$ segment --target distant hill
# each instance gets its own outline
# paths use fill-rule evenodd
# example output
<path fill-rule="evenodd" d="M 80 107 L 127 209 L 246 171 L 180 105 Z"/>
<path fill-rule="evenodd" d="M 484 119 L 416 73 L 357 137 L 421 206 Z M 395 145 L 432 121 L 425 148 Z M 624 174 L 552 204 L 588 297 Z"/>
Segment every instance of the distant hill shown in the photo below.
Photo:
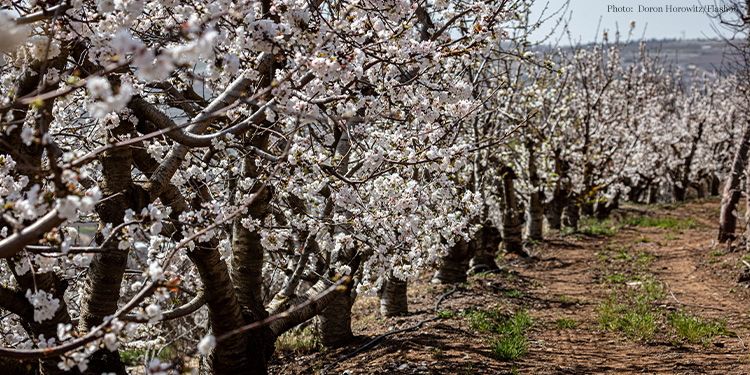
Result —
<path fill-rule="evenodd" d="M 704 39 L 705 40 L 653 40 L 645 41 L 647 51 L 653 56 L 657 55 L 665 59 L 667 63 L 678 67 L 686 73 L 686 76 L 693 72 L 698 71 L 713 72 L 722 69 L 727 57 L 727 53 L 732 51 L 725 41 Z M 632 63 L 637 57 L 639 53 L 640 42 L 631 42 L 625 45 L 621 55 L 623 60 L 626 65 Z M 589 45 L 584 45 L 583 48 L 593 47 L 593 44 Z"/>
<path fill-rule="evenodd" d="M 721 69 L 726 59 L 726 52 L 731 51 L 731 47 L 729 47 L 725 41 L 719 40 L 655 40 L 651 41 L 646 41 L 646 48 L 652 54 L 657 54 L 664 57 L 666 61 L 677 66 L 684 71 L 692 73 L 697 70 L 712 72 Z M 625 46 L 622 56 L 625 63 L 631 63 L 638 54 L 639 50 L 639 43 L 631 43 Z"/>

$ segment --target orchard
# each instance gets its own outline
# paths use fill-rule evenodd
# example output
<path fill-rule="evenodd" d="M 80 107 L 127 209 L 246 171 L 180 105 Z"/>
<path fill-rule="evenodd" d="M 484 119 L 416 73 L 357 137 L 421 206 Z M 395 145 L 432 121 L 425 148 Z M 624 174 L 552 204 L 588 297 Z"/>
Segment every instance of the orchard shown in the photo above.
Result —
<path fill-rule="evenodd" d="M 530 1 L 287 0 L 61 0 L 5 0 L 0 15 L 0 174 L 0 366 L 14 374 L 127 374 L 124 352 L 144 352 L 143 371 L 149 374 L 267 374 L 277 338 L 301 324 L 310 324 L 322 346 L 335 348 L 352 343 L 351 309 L 357 298 L 378 296 L 381 315 L 408 314 L 407 285 L 428 274 L 434 283 L 465 283 L 468 272 L 497 270 L 498 251 L 529 258 L 548 231 L 577 230 L 586 217 L 606 219 L 623 204 L 654 204 L 724 194 L 721 241 L 745 241 L 736 228 L 750 133 L 745 76 L 742 71 L 687 74 L 644 48 L 626 64 L 620 33 L 588 47 L 537 48 L 528 36 L 538 25 L 529 19 Z M 171 361 L 157 355 L 167 347 L 178 352 Z"/>

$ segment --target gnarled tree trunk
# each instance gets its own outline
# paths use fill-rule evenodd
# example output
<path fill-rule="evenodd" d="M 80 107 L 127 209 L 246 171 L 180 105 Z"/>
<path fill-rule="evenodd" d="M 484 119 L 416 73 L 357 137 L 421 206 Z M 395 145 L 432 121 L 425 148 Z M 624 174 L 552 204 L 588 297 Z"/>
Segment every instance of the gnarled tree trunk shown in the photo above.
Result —
<path fill-rule="evenodd" d="M 128 258 L 128 250 L 118 250 L 114 244 L 118 241 L 113 241 L 106 253 L 95 254 L 92 259 L 82 293 L 80 318 L 78 328 L 81 333 L 86 333 L 102 322 L 105 317 L 115 313 L 120 295 L 120 289 Z M 132 160 L 132 148 L 126 147 L 104 152 L 100 158 L 102 169 L 102 182 L 100 186 L 104 199 L 95 207 L 100 219 L 100 229 L 95 238 L 100 245 L 104 240 L 101 230 L 107 223 L 117 226 L 122 223 L 126 210 L 131 209 L 135 212 L 140 212 L 150 201 L 147 193 L 132 181 L 131 172 Z M 106 349 L 99 349 L 92 357 L 91 373 L 107 371 L 126 375 L 124 366 L 117 351 L 111 352 Z M 130 134 L 134 129 L 132 124 L 122 120 L 119 126 L 112 131 L 114 136 Z"/>

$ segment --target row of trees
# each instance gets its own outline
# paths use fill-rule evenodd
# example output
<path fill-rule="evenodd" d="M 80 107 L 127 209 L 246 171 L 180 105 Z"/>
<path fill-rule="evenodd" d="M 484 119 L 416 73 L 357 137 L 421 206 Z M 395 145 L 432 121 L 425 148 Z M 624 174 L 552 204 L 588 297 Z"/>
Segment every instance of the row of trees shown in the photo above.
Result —
<path fill-rule="evenodd" d="M 532 48 L 526 36 L 539 24 L 529 21 L 529 2 L 363 0 L 359 1 L 79 1 L 52 3 L 12 0 L 2 18 L 11 37 L 3 47 L 0 155 L 3 213 L 0 219 L 0 297 L 1 365 L 18 373 L 126 373 L 119 350 L 146 350 L 151 374 L 183 370 L 184 358 L 162 364 L 156 354 L 167 345 L 188 356 L 201 356 L 201 373 L 264 374 L 277 336 L 312 319 L 323 345 L 344 345 L 353 338 L 349 319 L 355 296 L 380 293 L 382 313 L 392 315 L 407 311 L 406 282 L 437 266 L 436 281 L 449 283 L 464 280 L 468 269 L 491 269 L 500 242 L 507 251 L 525 253 L 524 240 L 541 241 L 544 228 L 576 227 L 580 215 L 607 216 L 620 201 L 651 202 L 716 192 L 725 175 L 746 118 L 736 109 L 738 78 L 701 75 L 686 77 L 643 49 L 630 65 L 622 62 L 619 40 L 587 48 L 559 49 Z M 88 223 L 97 223 L 90 243 L 82 243 Z"/>

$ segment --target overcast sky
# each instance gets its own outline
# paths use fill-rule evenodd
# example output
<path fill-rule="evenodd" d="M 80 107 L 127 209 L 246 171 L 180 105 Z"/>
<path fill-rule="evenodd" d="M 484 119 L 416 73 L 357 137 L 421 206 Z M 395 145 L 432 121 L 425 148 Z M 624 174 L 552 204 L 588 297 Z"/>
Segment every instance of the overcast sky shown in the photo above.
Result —
<path fill-rule="evenodd" d="M 714 4 L 714 0 L 570 0 L 569 10 L 572 14 L 569 27 L 574 40 L 586 43 L 601 39 L 602 30 L 609 30 L 611 36 L 615 35 L 614 30 L 618 27 L 622 34 L 627 33 L 631 21 L 637 22 L 633 37 L 638 40 L 642 37 L 646 39 L 683 39 L 692 39 L 717 38 L 717 32 L 711 27 L 712 19 L 704 13 L 675 8 Z M 531 14 L 538 16 L 549 1 L 549 9 L 557 9 L 563 1 L 559 0 L 536 0 Z M 596 31 L 601 19 L 601 24 L 598 36 Z M 537 39 L 544 33 L 538 33 L 533 36 Z M 544 31 L 548 32 L 551 26 L 545 26 Z M 668 11 L 668 4 L 673 7 L 671 12 Z M 567 44 L 567 37 L 561 44 Z M 619 12 L 610 7 L 616 7 Z M 657 11 L 661 7 L 662 12 Z"/>

